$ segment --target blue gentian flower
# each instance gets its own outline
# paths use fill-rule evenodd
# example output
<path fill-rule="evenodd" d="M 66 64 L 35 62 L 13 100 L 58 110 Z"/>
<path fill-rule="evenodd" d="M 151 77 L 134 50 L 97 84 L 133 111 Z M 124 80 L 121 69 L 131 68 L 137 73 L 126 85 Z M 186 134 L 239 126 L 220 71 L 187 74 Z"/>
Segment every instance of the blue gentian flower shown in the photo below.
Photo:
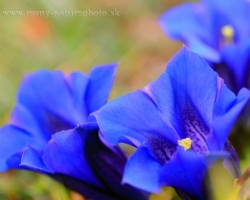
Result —
<path fill-rule="evenodd" d="M 133 92 L 112 101 L 108 103 L 96 112 L 93 113 L 105 138 L 110 144 L 115 145 L 119 143 L 126 143 L 137 147 L 136 151 L 129 159 L 126 165 L 123 178 L 123 182 L 150 192 L 159 192 L 162 186 L 171 186 L 184 192 L 192 198 L 204 199 L 202 184 L 203 178 L 208 168 L 214 161 L 227 155 L 226 151 L 231 154 L 232 164 L 237 164 L 237 159 L 232 148 L 227 141 L 228 134 L 235 120 L 249 98 L 250 93 L 247 89 L 243 88 L 237 96 L 226 87 L 223 81 L 208 65 L 201 57 L 183 47 L 178 54 L 170 61 L 165 72 L 155 81 L 148 84 L 144 89 Z M 236 173 L 239 169 L 235 169 Z"/>
<path fill-rule="evenodd" d="M 98 66 L 91 71 L 89 76 L 79 72 L 74 72 L 68 75 L 64 75 L 61 71 L 54 71 L 42 70 L 29 74 L 25 75 L 18 92 L 16 105 L 12 113 L 10 123 L 1 128 L 0 133 L 0 141 L 2 141 L 0 148 L 0 171 L 5 171 L 10 168 L 19 168 L 20 161 L 22 154 L 31 149 L 41 153 L 53 134 L 60 131 L 74 128 L 77 124 L 87 122 L 88 116 L 92 112 L 97 110 L 106 103 L 111 89 L 115 74 L 116 64 L 110 64 L 102 66 Z"/>
<path fill-rule="evenodd" d="M 236 93 L 243 87 L 250 88 L 250 84 L 247 77 L 249 76 L 250 54 L 250 28 L 248 25 L 250 22 L 250 1 L 244 0 L 202 0 L 198 3 L 185 3 L 175 7 L 165 12 L 159 19 L 161 26 L 167 35 L 171 38 L 179 40 L 186 44 L 191 49 L 209 61 L 214 69 L 218 72 L 225 81 L 228 87 Z"/>
<path fill-rule="evenodd" d="M 88 122 L 88 117 L 90 113 L 97 110 L 107 102 L 110 90 L 115 76 L 116 64 L 108 64 L 93 68 L 89 76 L 79 72 L 75 72 L 65 75 L 59 71 L 54 71 L 42 70 L 26 75 L 19 89 L 16 105 L 12 113 L 10 123 L 2 127 L 0 131 L 0 171 L 5 171 L 9 169 L 24 169 L 42 173 L 48 175 L 88 198 L 95 199 L 113 200 L 118 199 L 144 199 L 144 194 L 129 186 L 120 184 L 123 170 L 126 160 L 126 158 L 117 147 L 110 147 L 105 144 L 105 140 L 99 139 L 98 126 L 95 122 Z M 79 123 L 84 123 L 76 128 Z M 103 180 L 109 176 L 108 180 Z"/>

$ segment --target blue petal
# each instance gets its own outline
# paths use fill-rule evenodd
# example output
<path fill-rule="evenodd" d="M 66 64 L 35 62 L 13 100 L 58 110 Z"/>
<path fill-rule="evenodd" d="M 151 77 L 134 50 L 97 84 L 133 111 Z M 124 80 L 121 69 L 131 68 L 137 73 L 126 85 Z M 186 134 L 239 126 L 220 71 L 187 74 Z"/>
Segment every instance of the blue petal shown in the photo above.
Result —
<path fill-rule="evenodd" d="M 6 162 L 8 167 L 7 169 L 19 169 L 26 168 L 21 166 L 20 165 L 21 161 L 23 153 L 23 152 L 26 148 L 25 146 L 24 148 L 18 151 L 13 155 L 8 158 Z"/>
<path fill-rule="evenodd" d="M 199 197 L 199 199 L 205 199 L 203 198 L 202 185 L 202 181 L 205 174 L 207 170 L 207 166 L 205 161 L 203 157 L 196 154 L 192 151 L 186 151 L 182 149 L 184 148 L 179 147 L 176 153 L 175 157 L 168 162 L 164 167 L 160 175 L 160 180 L 161 186 L 172 186 L 172 187 L 180 189 L 190 194 L 194 197 Z"/>
<path fill-rule="evenodd" d="M 223 83 L 223 81 L 221 81 L 223 85 L 221 85 L 217 100 L 216 99 L 213 117 L 214 118 L 212 126 L 213 128 L 213 134 L 216 139 L 218 145 L 217 149 L 221 150 L 223 149 L 229 133 L 235 121 L 249 99 L 250 95 L 250 91 L 244 88 L 240 90 L 240 91 L 237 96 L 237 98 Z"/>
<path fill-rule="evenodd" d="M 77 178 L 87 183 L 98 186 L 102 188 L 101 184 L 96 178 L 93 172 L 90 168 L 88 164 L 84 155 L 84 142 L 82 136 L 78 132 L 77 128 L 74 129 L 60 132 L 53 135 L 52 138 L 46 147 L 44 151 L 43 160 L 45 164 L 50 170 L 55 172 L 64 174 L 72 177 Z M 86 127 L 90 132 L 94 127 L 87 124 Z M 87 133 L 89 131 L 86 131 L 86 135 Z"/>
<path fill-rule="evenodd" d="M 18 104 L 23 104 L 21 105 L 27 108 L 32 115 L 36 120 L 44 134 L 46 134 L 49 140 L 52 133 L 66 129 L 73 128 L 76 124 L 87 120 L 87 116 L 83 116 L 82 112 L 79 112 L 75 106 L 75 101 L 79 99 L 73 99 L 77 95 L 72 95 L 73 92 L 71 91 L 66 77 L 62 72 L 58 71 L 53 71 L 41 70 L 31 74 L 26 75 L 20 87 L 18 97 Z M 84 89 L 86 85 L 79 85 L 77 86 Z M 86 84 L 86 82 L 82 81 L 83 84 Z"/>
<path fill-rule="evenodd" d="M 85 104 L 87 105 L 87 109 L 89 114 L 97 110 L 101 107 L 107 102 L 109 95 L 115 76 L 117 65 L 117 63 L 112 63 L 114 64 L 109 64 L 103 65 L 96 67 L 90 72 L 89 79 L 88 89 L 85 95 Z"/>
<path fill-rule="evenodd" d="M 243 87 L 248 87 L 249 89 L 250 83 L 248 79 L 249 77 L 249 62 L 250 56 L 249 57 L 250 46 L 250 39 L 247 39 L 240 43 L 231 45 L 226 47 L 222 50 L 222 59 L 226 64 L 230 71 L 233 75 L 234 76 L 234 80 L 232 80 L 236 86 L 236 92 L 237 92 Z"/>
<path fill-rule="evenodd" d="M 149 192 L 158 193 L 161 191 L 159 180 L 160 171 L 162 167 L 156 160 L 147 148 L 142 146 L 138 148 L 134 154 L 130 157 L 125 167 L 122 183 L 127 183 L 133 186 L 144 190 Z"/>
<path fill-rule="evenodd" d="M 159 20 L 160 24 L 167 35 L 168 35 L 172 38 L 180 40 L 185 42 L 189 42 L 186 37 L 189 35 L 200 36 L 204 35 L 204 31 L 201 27 L 202 23 L 202 19 L 198 16 L 202 16 L 202 8 L 200 4 L 192 3 L 184 3 L 169 10 L 162 15 Z"/>
<path fill-rule="evenodd" d="M 189 43 L 186 43 L 189 48 L 194 52 L 198 54 L 204 58 L 210 61 L 212 61 L 216 63 L 219 63 L 221 60 L 221 56 L 217 49 L 212 48 L 212 46 L 207 45 L 205 42 L 201 41 L 201 39 L 197 37 L 193 36 L 190 35 L 188 38 Z"/>
<path fill-rule="evenodd" d="M 14 109 L 11 115 L 10 126 L 12 126 L 16 127 L 24 132 L 25 133 L 20 133 L 19 137 L 22 137 L 22 135 L 29 134 L 30 136 L 29 140 L 26 141 L 26 143 L 35 148 L 40 149 L 44 148 L 49 138 L 47 134 L 43 133 L 42 129 L 40 128 L 39 123 L 33 115 L 31 110 L 21 104 L 17 104 Z M 8 134 L 7 131 L 6 133 L 2 133 L 4 134 Z"/>
<path fill-rule="evenodd" d="M 192 196 L 200 199 L 204 199 L 203 193 L 202 182 L 205 175 L 208 169 L 208 167 L 218 160 L 225 158 L 228 154 L 221 152 L 217 152 L 209 154 L 206 156 L 202 156 L 195 154 L 192 150 L 185 151 L 182 147 L 178 147 L 175 156 L 165 165 L 160 174 L 160 179 L 161 186 L 171 186 L 182 190 L 187 193 L 192 195 Z"/>
<path fill-rule="evenodd" d="M 171 79 L 172 85 L 172 90 L 174 94 L 175 100 L 180 110 L 183 105 L 189 106 L 187 105 L 189 104 L 193 105 L 205 124 L 208 128 L 212 121 L 212 117 L 214 102 L 216 98 L 217 92 L 217 83 L 219 79 L 218 75 L 211 69 L 204 59 L 199 56 L 186 48 L 182 48 L 172 59 L 169 63 L 166 71 L 169 75 Z"/>
<path fill-rule="evenodd" d="M 8 170 L 9 167 L 7 163 L 8 159 L 22 149 L 23 149 L 23 147 L 27 145 L 27 142 L 30 138 L 30 136 L 24 131 L 20 129 L 10 125 L 6 125 L 0 129 L 0 139 L 1 143 L 0 148 L 0 171 L 4 171 Z M 13 165 L 10 167 L 16 167 L 17 169 L 20 163 Z M 20 158 L 21 154 L 19 154 L 18 158 L 16 158 L 20 160 Z"/>
<path fill-rule="evenodd" d="M 158 135 L 167 135 L 164 133 L 168 130 L 168 134 L 166 137 L 171 141 L 176 142 L 178 138 L 177 133 L 173 132 L 168 126 L 165 118 L 155 104 L 151 99 L 145 92 L 139 90 L 137 91 L 126 95 L 116 99 L 103 106 L 99 111 L 93 113 L 96 118 L 99 125 L 101 131 L 104 136 L 111 145 L 115 145 L 120 142 L 131 143 L 135 146 L 140 146 L 143 141 L 147 141 L 154 137 Z"/>
<path fill-rule="evenodd" d="M 127 160 L 118 147 L 114 147 L 110 148 L 103 143 L 100 139 L 99 135 L 97 131 L 90 133 L 84 137 L 84 154 L 87 161 L 90 167 L 100 182 L 103 183 L 108 190 L 120 197 L 126 199 L 134 200 L 143 199 L 144 194 L 140 191 L 126 184 L 121 184 L 123 171 L 124 171 L 124 167 Z M 80 135 L 84 134 L 85 130 L 86 130 L 85 125 L 81 125 L 78 129 Z"/>
<path fill-rule="evenodd" d="M 211 34 L 214 30 L 215 24 L 211 24 L 211 20 L 209 14 L 206 14 L 206 11 L 204 5 L 195 3 L 184 3 L 169 10 L 162 15 L 159 20 L 161 26 L 166 34 L 170 37 L 174 39 L 180 40 L 193 50 L 193 51 L 198 53 L 202 56 L 206 58 L 215 62 L 218 62 L 220 58 L 218 50 L 216 50 L 214 43 L 216 40 L 215 34 Z M 204 25 L 207 30 L 204 32 Z"/>
<path fill-rule="evenodd" d="M 47 168 L 47 167 L 44 163 L 42 157 L 42 153 L 39 152 L 31 147 L 28 146 L 24 151 L 22 157 L 20 165 L 22 167 L 24 167 L 33 171 L 34 171 L 42 173 L 52 173 L 54 172 Z"/>
<path fill-rule="evenodd" d="M 74 99 L 74 100 L 73 104 L 76 111 L 77 109 L 79 113 L 80 111 L 83 118 L 84 117 L 85 121 L 87 119 L 89 114 L 86 108 L 87 108 L 87 106 L 84 97 L 87 91 L 88 86 L 89 82 L 89 78 L 84 74 L 80 72 L 72 72 L 65 77 L 68 85 L 71 92 L 72 99 Z"/>

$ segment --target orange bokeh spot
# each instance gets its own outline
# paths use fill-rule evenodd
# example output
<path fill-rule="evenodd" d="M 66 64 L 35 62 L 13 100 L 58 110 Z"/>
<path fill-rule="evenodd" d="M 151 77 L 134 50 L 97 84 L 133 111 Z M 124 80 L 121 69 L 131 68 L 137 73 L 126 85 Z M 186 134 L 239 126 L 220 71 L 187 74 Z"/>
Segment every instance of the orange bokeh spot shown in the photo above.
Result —
<path fill-rule="evenodd" d="M 32 42 L 39 42 L 45 39 L 50 33 L 50 27 L 48 22 L 44 17 L 36 16 L 27 16 L 29 17 L 25 17 L 24 20 L 22 28 L 23 29 L 22 31 L 25 37 Z"/>

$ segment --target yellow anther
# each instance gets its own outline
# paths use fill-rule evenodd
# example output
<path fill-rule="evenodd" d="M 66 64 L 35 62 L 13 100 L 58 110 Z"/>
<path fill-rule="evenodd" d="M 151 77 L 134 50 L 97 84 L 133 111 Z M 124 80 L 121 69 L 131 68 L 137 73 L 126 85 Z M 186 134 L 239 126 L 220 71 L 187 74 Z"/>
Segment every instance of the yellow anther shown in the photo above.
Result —
<path fill-rule="evenodd" d="M 228 40 L 230 40 L 228 39 L 232 40 L 234 36 L 234 31 L 233 27 L 229 25 L 226 25 L 222 27 L 221 30 L 222 35 Z"/>
<path fill-rule="evenodd" d="M 184 138 L 186 139 L 178 140 L 178 145 L 183 147 L 185 151 L 186 150 L 187 150 L 191 148 L 192 140 L 189 138 Z"/>

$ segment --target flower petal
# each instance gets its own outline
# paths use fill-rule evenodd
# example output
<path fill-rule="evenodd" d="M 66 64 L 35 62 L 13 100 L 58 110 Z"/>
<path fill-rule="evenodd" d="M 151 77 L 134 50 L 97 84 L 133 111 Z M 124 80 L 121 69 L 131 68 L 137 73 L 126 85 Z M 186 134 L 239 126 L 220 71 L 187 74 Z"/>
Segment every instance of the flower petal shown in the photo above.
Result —
<path fill-rule="evenodd" d="M 177 6 L 167 11 L 160 17 L 159 22 L 164 32 L 171 38 L 176 39 L 181 41 L 185 44 L 195 52 L 204 57 L 217 63 L 220 59 L 219 53 L 216 49 L 214 45 L 214 41 L 216 41 L 215 35 L 210 34 L 214 28 L 214 24 L 211 24 L 211 20 L 206 12 L 205 8 L 203 4 L 193 3 L 184 3 Z M 204 26 L 208 29 L 204 32 Z"/>
<path fill-rule="evenodd" d="M 34 117 L 31 110 L 21 104 L 17 104 L 12 112 L 11 117 L 10 123 L 9 124 L 21 130 L 27 134 L 31 135 L 30 136 L 29 140 L 27 140 L 26 144 L 28 144 L 33 147 L 37 149 L 43 149 L 50 137 L 48 134 L 44 134 L 37 121 Z M 21 132 L 19 137 L 22 137 L 23 133 L 22 134 Z M 7 131 L 6 133 L 2 133 L 4 134 L 8 134 Z"/>
<path fill-rule="evenodd" d="M 160 174 L 160 182 L 161 186 L 171 186 L 175 188 L 180 189 L 190 194 L 195 198 L 204 199 L 203 192 L 203 178 L 207 171 L 210 165 L 211 165 L 215 162 L 228 156 L 228 154 L 223 152 L 213 152 L 209 154 L 204 156 L 198 155 L 192 151 L 189 150 L 187 151 L 180 147 L 178 147 L 175 156 L 168 162 L 166 164 L 163 168 Z"/>
<path fill-rule="evenodd" d="M 149 192 L 159 193 L 161 190 L 159 182 L 159 179 L 160 171 L 162 167 L 156 160 L 150 152 L 148 148 L 141 146 L 136 151 L 129 159 L 125 167 L 122 183 L 127 183 L 133 186 Z"/>
<path fill-rule="evenodd" d="M 196 154 L 192 151 L 186 151 L 179 147 L 175 155 L 164 167 L 160 175 L 160 180 L 161 186 L 172 186 L 172 187 L 180 189 L 197 198 L 203 199 L 202 188 L 202 180 L 207 170 L 207 166 L 203 156 L 200 156 Z"/>
<path fill-rule="evenodd" d="M 216 147 L 220 150 L 222 150 L 223 149 L 229 133 L 235 121 L 242 110 L 248 101 L 250 96 L 250 91 L 244 88 L 240 90 L 237 97 L 223 84 L 219 92 L 218 97 L 215 103 L 214 114 L 213 113 L 214 117 L 212 128 L 213 126 L 213 134 L 216 139 L 218 147 Z"/>
<path fill-rule="evenodd" d="M 98 111 L 92 114 L 96 117 L 99 126 L 101 131 L 104 136 L 111 145 L 115 145 L 121 142 L 127 142 L 132 138 L 131 143 L 132 143 L 138 146 L 144 141 L 148 141 L 152 137 L 159 135 L 164 135 L 166 130 L 169 130 L 168 138 L 172 141 L 177 142 L 177 135 L 167 127 L 167 126 L 160 111 L 155 104 L 151 99 L 144 91 L 138 90 L 138 91 L 125 95 L 112 101 L 105 105 Z"/>
<path fill-rule="evenodd" d="M 184 3 L 169 10 L 162 15 L 159 20 L 160 24 L 167 35 L 169 35 L 171 38 L 176 39 L 183 41 L 188 42 L 186 36 L 189 35 L 195 35 L 202 36 L 204 32 L 200 25 L 202 24 L 202 20 L 199 16 L 203 15 L 202 14 L 202 8 L 199 4 L 193 3 Z M 177 13 L 181 13 L 181 15 L 179 14 Z"/>
<path fill-rule="evenodd" d="M 89 82 L 87 91 L 85 95 L 85 103 L 87 107 L 88 113 L 89 114 L 97 110 L 101 107 L 107 102 L 111 88 L 112 87 L 115 76 L 117 65 L 117 63 L 113 63 L 111 64 L 101 65 L 96 67 L 91 70 L 89 77 Z"/>
<path fill-rule="evenodd" d="M 190 104 L 194 106 L 201 118 L 205 125 L 209 127 L 212 121 L 212 117 L 214 102 L 216 98 L 218 88 L 217 87 L 217 83 L 219 79 L 218 75 L 211 69 L 204 59 L 199 56 L 191 51 L 184 47 L 171 59 L 168 65 L 166 71 L 169 75 L 171 79 L 175 99 L 180 110 L 181 110 L 182 106 Z"/>
<path fill-rule="evenodd" d="M 18 104 L 22 104 L 32 115 L 35 119 L 41 130 L 44 135 L 47 135 L 48 140 L 52 134 L 59 131 L 71 128 L 73 128 L 76 124 L 87 120 L 86 116 L 83 116 L 75 107 L 75 102 L 72 95 L 71 91 L 66 78 L 62 72 L 56 71 L 41 70 L 31 74 L 26 75 L 20 87 L 18 97 Z M 87 87 L 84 85 L 77 85 L 82 88 Z M 27 125 L 23 123 L 23 128 L 27 127 Z M 36 134 L 34 131 L 32 134 Z M 69 113 L 71 114 L 64 114 Z"/>
<path fill-rule="evenodd" d="M 246 87 L 249 88 L 250 84 L 250 81 L 248 80 L 249 74 L 249 63 L 250 55 L 249 57 L 250 45 L 250 39 L 247 39 L 237 44 L 233 44 L 224 48 L 221 53 L 223 61 L 225 62 L 229 69 L 228 70 L 232 73 L 235 80 L 230 80 L 233 81 L 236 85 L 234 89 L 236 89 L 233 91 L 238 92 L 242 87 Z"/>
<path fill-rule="evenodd" d="M 204 58 L 210 61 L 212 61 L 216 63 L 219 63 L 221 60 L 221 56 L 218 50 L 217 50 L 211 46 L 210 46 L 203 41 L 199 38 L 192 35 L 191 35 L 187 37 L 187 40 L 190 41 L 186 43 L 189 48 L 194 52 L 198 54 Z"/>
<path fill-rule="evenodd" d="M 87 161 L 90 167 L 98 178 L 100 182 L 104 184 L 106 188 L 107 188 L 115 194 L 121 198 L 133 200 L 144 199 L 144 193 L 126 184 L 121 184 L 123 171 L 124 171 L 124 167 L 127 160 L 124 155 L 118 147 L 114 147 L 110 148 L 107 146 L 100 140 L 98 132 L 93 132 L 84 137 L 84 154 Z M 80 135 L 83 130 L 84 132 L 84 125 L 79 127 L 78 127 Z"/>
<path fill-rule="evenodd" d="M 86 75 L 80 72 L 73 72 L 65 76 L 65 78 L 71 94 L 73 101 L 73 105 L 76 111 L 77 109 L 79 113 L 80 111 L 82 116 L 85 120 L 87 119 L 89 114 L 86 108 L 87 106 L 84 97 L 87 91 L 89 82 L 89 77 Z"/>
<path fill-rule="evenodd" d="M 55 172 L 60 173 L 77 178 L 87 183 L 98 186 L 103 187 L 101 183 L 97 179 L 88 164 L 84 155 L 84 147 L 85 143 L 82 137 L 78 132 L 77 128 L 69 130 L 59 132 L 53 135 L 52 138 L 47 145 L 44 151 L 43 160 L 45 164 L 50 170 Z M 88 134 L 94 131 L 99 127 L 92 123 L 84 125 L 86 130 L 84 134 Z"/>
<path fill-rule="evenodd" d="M 54 172 L 47 168 L 47 167 L 44 163 L 42 159 L 42 153 L 39 152 L 31 147 L 28 146 L 24 151 L 22 157 L 21 161 L 20 166 L 23 167 L 30 169 L 30 170 L 42 173 L 52 173 Z"/>
<path fill-rule="evenodd" d="M 3 126 L 0 130 L 0 139 L 1 143 L 0 148 L 0 171 L 4 171 L 8 170 L 9 167 L 7 163 L 8 159 L 12 156 L 16 154 L 19 150 L 23 149 L 23 147 L 27 145 L 27 141 L 30 139 L 30 135 L 21 129 L 18 128 L 11 125 L 5 125 L 7 126 Z M 10 166 L 13 167 L 18 168 L 18 167 L 20 163 Z M 17 155 L 19 160 L 21 159 L 21 153 Z"/>

